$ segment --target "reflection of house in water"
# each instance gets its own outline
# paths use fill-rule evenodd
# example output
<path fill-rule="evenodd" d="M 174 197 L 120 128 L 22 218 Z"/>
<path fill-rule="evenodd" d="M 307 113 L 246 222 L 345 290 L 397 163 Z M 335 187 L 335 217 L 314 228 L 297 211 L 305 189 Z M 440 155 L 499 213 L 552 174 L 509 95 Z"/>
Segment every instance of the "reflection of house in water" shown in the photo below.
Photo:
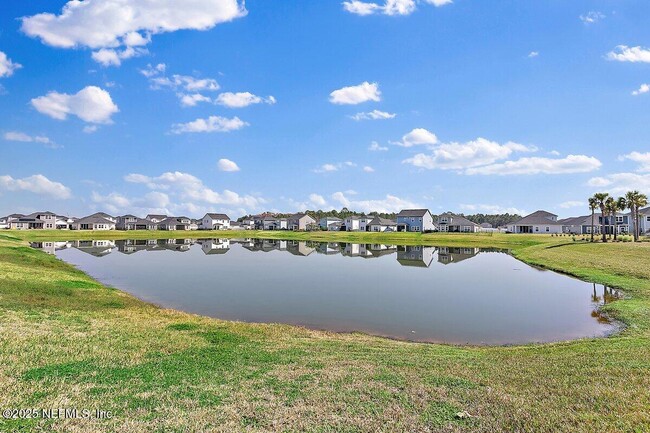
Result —
<path fill-rule="evenodd" d="M 371 252 L 369 251 L 367 244 L 348 243 L 344 243 L 342 246 L 341 253 L 343 256 L 354 257 L 373 257 Z"/>
<path fill-rule="evenodd" d="M 397 246 L 397 260 L 402 266 L 425 267 L 429 267 L 432 261 L 435 250 L 435 247 L 421 246 Z"/>
<path fill-rule="evenodd" d="M 287 245 L 287 241 L 283 240 L 265 239 L 255 239 L 250 242 L 241 245 L 249 251 L 257 251 L 268 252 L 276 250 L 286 250 Z"/>
<path fill-rule="evenodd" d="M 331 255 L 335 254 L 339 254 L 341 251 L 341 246 L 339 243 L 333 242 L 320 242 L 316 248 L 317 252 L 320 254 Z"/>
<path fill-rule="evenodd" d="M 199 241 L 201 245 L 202 251 L 207 255 L 220 254 L 224 254 L 228 252 L 230 248 L 230 239 L 204 239 Z"/>
<path fill-rule="evenodd" d="M 116 246 L 115 241 L 107 240 L 79 240 L 72 243 L 74 248 L 86 253 L 97 257 L 101 257 L 110 254 L 112 250 Z"/>
<path fill-rule="evenodd" d="M 118 251 L 124 254 L 132 254 L 144 250 L 155 250 L 159 249 L 158 247 L 157 240 L 153 239 L 140 239 L 136 240 L 119 240 L 115 241 Z"/>
<path fill-rule="evenodd" d="M 480 248 L 472 248 L 450 247 L 438 247 L 438 262 L 444 264 L 455 263 L 471 258 L 475 256 L 480 252 Z"/>
<path fill-rule="evenodd" d="M 53 242 L 30 242 L 30 247 L 35 249 L 39 249 L 49 254 L 54 254 L 56 251 L 69 248 L 73 245 L 69 242 L 63 241 Z"/>
<path fill-rule="evenodd" d="M 307 256 L 314 252 L 316 249 L 311 243 L 309 244 L 305 241 L 289 241 L 287 245 L 287 251 L 294 255 L 303 256 Z"/>
<path fill-rule="evenodd" d="M 378 257 L 395 253 L 397 250 L 397 245 L 373 244 L 367 244 L 367 250 L 371 253 L 372 257 Z"/>
<path fill-rule="evenodd" d="M 192 239 L 162 239 L 157 241 L 157 246 L 161 249 L 171 250 L 181 252 L 185 252 L 189 250 L 191 246 L 194 242 Z"/>

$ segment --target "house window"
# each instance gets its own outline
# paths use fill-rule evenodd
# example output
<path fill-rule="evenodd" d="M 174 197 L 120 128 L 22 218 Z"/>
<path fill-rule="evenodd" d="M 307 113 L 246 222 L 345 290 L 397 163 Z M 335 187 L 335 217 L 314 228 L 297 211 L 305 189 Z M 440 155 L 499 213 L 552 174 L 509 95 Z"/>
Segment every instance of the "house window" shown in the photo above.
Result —
<path fill-rule="evenodd" d="M 550 227 L 547 226 L 546 228 L 546 232 L 549 232 L 550 231 Z"/>
<path fill-rule="evenodd" d="M 538 232 L 539 231 L 539 227 L 535 227 L 535 231 Z"/>

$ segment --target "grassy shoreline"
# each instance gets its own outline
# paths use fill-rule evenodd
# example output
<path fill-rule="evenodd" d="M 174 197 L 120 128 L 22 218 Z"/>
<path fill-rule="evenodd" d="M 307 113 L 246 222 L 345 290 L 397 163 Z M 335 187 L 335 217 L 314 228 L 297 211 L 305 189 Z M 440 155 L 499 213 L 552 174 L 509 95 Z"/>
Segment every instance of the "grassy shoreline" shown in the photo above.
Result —
<path fill-rule="evenodd" d="M 0 431 L 348 431 L 532 431 L 539 432 L 650 431 L 650 255 L 650 243 L 573 243 L 569 237 L 494 235 L 250 232 L 2 232 L 0 241 L 0 382 L 6 395 L 3 408 L 68 407 L 109 409 L 115 414 L 110 420 L 0 420 Z M 399 342 L 360 334 L 336 334 L 283 325 L 264 325 L 222 321 L 155 307 L 118 290 L 107 288 L 65 263 L 26 246 L 26 240 L 222 237 L 242 236 L 355 242 L 436 245 L 459 245 L 506 248 L 523 261 L 624 290 L 629 298 L 606 305 L 605 312 L 628 326 L 621 334 L 606 338 L 547 344 L 505 347 L 467 347 Z M 457 418 L 455 413 L 467 410 L 472 418 Z"/>

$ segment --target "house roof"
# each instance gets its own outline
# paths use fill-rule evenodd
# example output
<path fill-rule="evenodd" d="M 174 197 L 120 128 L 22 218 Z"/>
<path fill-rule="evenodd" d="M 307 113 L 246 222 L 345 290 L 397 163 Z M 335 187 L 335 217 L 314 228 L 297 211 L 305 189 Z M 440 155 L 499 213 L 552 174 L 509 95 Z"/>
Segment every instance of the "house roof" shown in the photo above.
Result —
<path fill-rule="evenodd" d="M 397 224 L 396 222 L 392 220 L 379 217 L 375 217 L 367 224 L 372 225 L 392 226 L 396 226 Z"/>
<path fill-rule="evenodd" d="M 482 228 L 493 228 L 492 224 L 485 222 L 483 223 L 481 223 L 480 226 Z"/>
<path fill-rule="evenodd" d="M 128 222 L 124 224 L 133 224 L 140 225 L 145 224 L 149 225 L 153 225 L 157 224 L 148 219 L 141 218 L 137 218 L 136 216 L 136 220 L 133 222 Z"/>
<path fill-rule="evenodd" d="M 184 220 L 183 219 L 189 220 L 188 218 L 184 217 L 168 217 L 158 223 L 161 224 L 171 224 L 169 223 L 178 224 L 185 224 L 189 226 L 190 222 L 185 223 L 180 220 Z"/>
<path fill-rule="evenodd" d="M 338 222 L 343 220 L 342 219 L 335 217 L 331 216 L 327 216 L 327 217 L 320 218 L 322 219 L 336 221 Z"/>
<path fill-rule="evenodd" d="M 400 211 L 397 215 L 399 217 L 422 217 L 427 214 L 425 213 L 430 213 L 428 209 L 405 209 Z"/>
<path fill-rule="evenodd" d="M 24 215 L 20 217 L 31 218 L 37 218 L 38 215 L 49 215 L 56 216 L 56 214 L 52 212 L 48 211 L 38 211 L 40 212 L 35 212 L 28 215 Z"/>
<path fill-rule="evenodd" d="M 221 213 L 208 213 L 205 215 L 213 219 L 225 219 L 230 220 L 229 216 L 225 214 Z"/>
<path fill-rule="evenodd" d="M 111 219 L 115 217 L 103 212 L 97 212 L 88 216 L 90 217 L 100 217 L 108 219 Z"/>
<path fill-rule="evenodd" d="M 447 212 L 440 215 L 439 218 L 443 216 L 448 218 L 448 225 L 469 226 L 477 226 L 479 225 L 475 223 L 462 216 Z"/>
<path fill-rule="evenodd" d="M 168 218 L 167 215 L 159 214 L 149 214 L 145 217 L 149 219 L 155 218 L 153 219 L 164 219 Z"/>
<path fill-rule="evenodd" d="M 646 215 L 650 215 L 650 207 L 646 207 L 639 210 L 639 213 L 642 214 Z"/>
<path fill-rule="evenodd" d="M 559 221 L 554 221 L 550 218 L 557 217 L 557 215 L 551 213 L 543 210 L 539 210 L 531 214 L 530 214 L 515 222 L 511 225 L 532 225 L 536 224 L 557 225 L 562 225 Z"/>
<path fill-rule="evenodd" d="M 74 222 L 77 224 L 115 224 L 114 222 L 100 216 L 92 215 L 80 219 Z"/>

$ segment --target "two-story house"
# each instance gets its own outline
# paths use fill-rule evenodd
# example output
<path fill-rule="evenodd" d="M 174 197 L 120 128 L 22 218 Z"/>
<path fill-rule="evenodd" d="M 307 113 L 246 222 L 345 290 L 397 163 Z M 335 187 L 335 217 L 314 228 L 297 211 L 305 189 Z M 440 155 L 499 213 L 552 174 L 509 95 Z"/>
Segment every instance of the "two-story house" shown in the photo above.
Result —
<path fill-rule="evenodd" d="M 230 227 L 231 221 L 228 215 L 221 213 L 206 213 L 202 220 L 201 219 L 200 229 L 205 230 L 228 230 Z"/>
<path fill-rule="evenodd" d="M 436 227 L 433 221 L 433 217 L 431 213 L 428 209 L 406 209 L 397 214 L 397 231 L 414 232 L 430 232 L 436 230 Z"/>
<path fill-rule="evenodd" d="M 287 218 L 287 226 L 289 230 L 294 230 L 305 231 L 309 229 L 316 224 L 316 220 L 312 217 L 304 213 L 296 213 Z"/>
<path fill-rule="evenodd" d="M 438 216 L 437 223 L 437 227 L 440 232 L 451 232 L 474 233 L 481 231 L 481 226 L 473 222 L 462 216 L 447 212 Z"/>

